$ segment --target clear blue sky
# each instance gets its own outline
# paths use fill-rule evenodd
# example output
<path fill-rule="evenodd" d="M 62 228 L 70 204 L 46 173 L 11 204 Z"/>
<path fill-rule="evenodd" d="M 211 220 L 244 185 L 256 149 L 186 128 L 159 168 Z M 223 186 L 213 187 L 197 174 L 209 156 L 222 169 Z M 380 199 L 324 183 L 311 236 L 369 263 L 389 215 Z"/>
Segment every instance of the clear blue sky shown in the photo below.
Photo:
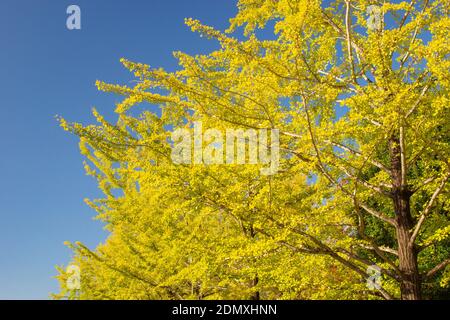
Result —
<path fill-rule="evenodd" d="M 111 115 L 118 97 L 96 91 L 94 84 L 97 79 L 124 84 L 132 78 L 119 62 L 120 57 L 170 69 L 177 67 L 171 52 L 178 50 L 190 53 L 206 52 L 214 48 L 216 44 L 190 32 L 183 22 L 184 17 L 193 17 L 224 30 L 236 10 L 236 1 L 231 0 L 37 0 L 0 0 L 0 110 L 2 117 L 0 128 L 0 299 L 48 299 L 49 293 L 58 291 L 57 281 L 52 278 L 56 273 L 54 265 L 68 263 L 72 252 L 63 245 L 64 241 L 80 241 L 93 248 L 107 236 L 100 222 L 92 220 L 95 213 L 83 203 L 83 198 L 99 196 L 95 181 L 85 175 L 78 149 L 78 140 L 58 127 L 54 115 L 61 115 L 70 120 L 88 123 L 93 121 L 89 110 L 94 106 L 102 113 Z M 79 5 L 82 12 L 82 30 L 66 30 L 66 7 L 71 4 Z"/>

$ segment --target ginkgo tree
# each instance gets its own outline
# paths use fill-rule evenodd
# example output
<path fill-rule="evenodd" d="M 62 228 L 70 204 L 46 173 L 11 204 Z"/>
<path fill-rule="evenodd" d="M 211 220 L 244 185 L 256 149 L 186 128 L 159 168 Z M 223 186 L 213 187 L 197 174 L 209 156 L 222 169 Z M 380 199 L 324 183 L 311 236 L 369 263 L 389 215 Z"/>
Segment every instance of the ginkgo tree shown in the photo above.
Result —
<path fill-rule="evenodd" d="M 450 3 L 444 0 L 402 1 L 239 0 L 238 14 L 230 20 L 230 28 L 224 33 L 191 18 L 185 22 L 195 32 L 220 43 L 220 49 L 205 55 L 192 56 L 176 51 L 180 69 L 174 73 L 123 59 L 122 63 L 138 78 L 135 86 L 97 82 L 98 89 L 124 96 L 124 100 L 116 105 L 117 123 L 110 123 L 94 110 L 98 125 L 85 126 L 60 119 L 62 127 L 80 136 L 82 153 L 88 158 L 87 171 L 97 179 L 106 198 L 88 202 L 97 211 L 111 233 L 106 243 L 92 251 L 81 243 L 70 244 L 76 253 L 73 263 L 81 267 L 81 289 L 70 291 L 64 284 L 70 275 L 60 267 L 61 293 L 55 297 L 112 299 L 209 298 L 361 299 L 370 297 L 412 299 L 447 297 L 450 283 L 450 222 L 449 218 L 450 138 L 449 74 L 450 68 Z M 175 164 L 171 158 L 171 132 L 176 128 L 192 128 L 194 122 L 201 122 L 204 129 L 213 128 L 223 132 L 228 128 L 277 129 L 280 133 L 280 163 L 278 172 L 269 176 L 260 174 L 260 164 Z M 139 116 L 133 116 L 132 108 L 139 104 L 154 105 Z M 374 269 L 381 275 L 368 287 Z"/>

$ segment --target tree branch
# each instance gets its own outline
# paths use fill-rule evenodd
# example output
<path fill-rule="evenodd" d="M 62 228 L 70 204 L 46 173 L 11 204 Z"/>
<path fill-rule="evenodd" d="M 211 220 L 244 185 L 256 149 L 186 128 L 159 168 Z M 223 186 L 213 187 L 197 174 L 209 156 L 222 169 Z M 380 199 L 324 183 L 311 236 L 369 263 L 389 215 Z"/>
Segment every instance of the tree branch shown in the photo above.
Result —
<path fill-rule="evenodd" d="M 408 118 L 416 109 L 420 103 L 422 99 L 430 87 L 430 84 L 428 84 L 422 89 L 421 93 L 418 98 L 415 102 L 413 106 L 411 108 L 406 114 L 405 117 Z"/>
<path fill-rule="evenodd" d="M 434 192 L 428 203 L 425 208 L 420 217 L 416 225 L 412 235 L 410 239 L 409 244 L 411 246 L 413 246 L 421 227 L 423 224 L 426 217 L 433 206 L 437 198 L 444 188 L 446 184 L 446 183 L 450 177 L 450 172 L 447 172 L 447 173 L 442 180 L 440 184 Z"/>
<path fill-rule="evenodd" d="M 386 166 L 379 162 L 375 160 L 370 159 L 370 158 L 365 156 L 359 151 L 357 151 L 343 144 L 328 140 L 325 140 L 325 142 L 333 145 L 351 153 L 351 154 L 356 155 L 361 157 L 366 161 L 367 161 L 373 165 L 384 171 L 388 173 L 390 173 L 390 171 Z"/>
<path fill-rule="evenodd" d="M 307 120 L 308 125 L 308 129 L 310 136 L 316 155 L 318 162 L 318 168 L 330 182 L 338 187 L 343 192 L 351 197 L 356 201 L 356 196 L 352 194 L 342 186 L 342 184 L 336 181 L 330 175 L 325 169 L 321 159 L 320 154 L 312 129 L 311 121 L 305 96 L 303 94 L 302 98 Z M 388 223 L 393 226 L 396 226 L 396 221 L 393 219 L 386 216 L 382 213 L 378 212 L 375 210 L 370 208 L 362 202 L 357 205 L 365 210 L 370 214 L 378 218 L 383 221 Z"/>
<path fill-rule="evenodd" d="M 350 14 L 351 14 L 350 0 L 345 0 L 346 7 L 345 16 L 346 35 L 347 43 L 347 50 L 349 63 L 350 65 L 352 78 L 354 83 L 356 83 L 355 69 L 353 55 L 352 51 L 351 30 L 351 18 Z"/>
<path fill-rule="evenodd" d="M 450 259 L 447 259 L 442 262 L 429 271 L 428 271 L 424 277 L 426 279 L 433 277 L 436 274 L 443 269 L 448 265 L 450 265 Z"/>

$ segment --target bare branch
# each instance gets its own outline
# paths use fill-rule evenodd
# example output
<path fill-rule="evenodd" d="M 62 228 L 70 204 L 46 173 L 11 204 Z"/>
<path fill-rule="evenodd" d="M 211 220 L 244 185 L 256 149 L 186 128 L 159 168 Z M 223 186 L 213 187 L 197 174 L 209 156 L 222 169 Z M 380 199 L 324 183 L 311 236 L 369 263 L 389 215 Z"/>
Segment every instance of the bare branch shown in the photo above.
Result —
<path fill-rule="evenodd" d="M 338 251 L 343 253 L 349 257 L 360 262 L 369 266 L 377 265 L 374 262 L 363 258 L 356 255 L 343 248 L 338 248 Z M 393 272 L 390 270 L 383 268 L 380 267 L 381 272 L 389 276 L 395 280 L 399 281 L 401 277 L 397 274 Z"/>
<path fill-rule="evenodd" d="M 400 127 L 399 142 L 400 148 L 400 152 L 401 172 L 401 185 L 404 186 L 406 185 L 406 176 L 407 172 L 406 159 L 405 137 L 405 134 L 403 125 L 401 126 Z"/>
<path fill-rule="evenodd" d="M 281 148 L 280 146 L 280 150 L 283 150 L 288 152 L 291 153 L 296 156 L 301 160 L 305 162 L 312 162 L 312 160 L 302 154 L 291 149 L 285 148 Z"/>
<path fill-rule="evenodd" d="M 373 246 L 369 246 L 362 244 L 358 244 L 358 246 L 362 247 L 362 248 L 370 250 L 374 250 L 374 251 L 378 249 L 379 250 L 388 253 L 398 256 L 398 254 L 397 250 L 393 249 L 388 247 L 382 246 L 376 248 Z"/>
<path fill-rule="evenodd" d="M 405 117 L 408 118 L 416 109 L 420 103 L 422 99 L 430 87 L 430 85 L 428 84 L 422 89 L 421 93 L 418 98 L 415 102 L 413 106 L 411 108 L 406 114 Z"/>
<path fill-rule="evenodd" d="M 418 186 L 411 191 L 413 194 L 428 184 L 432 182 L 438 178 L 438 175 L 437 175 L 430 177 L 425 180 Z"/>
<path fill-rule="evenodd" d="M 321 10 L 321 12 L 326 22 L 337 32 L 341 35 L 341 36 L 346 37 L 346 34 L 342 28 L 334 22 L 332 18 L 323 10 Z M 352 39 L 350 39 L 352 45 L 355 49 L 357 51 L 361 54 L 363 51 L 361 47 Z"/>
<path fill-rule="evenodd" d="M 359 203 L 359 206 L 365 210 L 367 212 L 372 215 L 389 224 L 393 226 L 396 226 L 396 221 L 393 219 L 386 216 L 382 213 L 370 208 L 363 203 Z"/>
<path fill-rule="evenodd" d="M 351 261 L 346 259 L 342 257 L 334 250 L 328 246 L 320 240 L 314 236 L 298 228 L 294 227 L 289 227 L 292 231 L 311 240 L 317 247 L 312 249 L 313 251 L 307 252 L 302 248 L 302 252 L 309 253 L 313 253 L 327 255 L 333 258 L 345 266 L 359 274 L 365 279 L 369 276 L 369 275 L 356 264 Z M 384 298 L 388 300 L 392 300 L 393 298 L 388 292 L 381 287 L 376 289 L 382 294 Z M 269 220 L 273 222 L 277 225 L 286 229 L 286 225 L 277 221 L 271 217 L 268 217 Z M 294 252 L 300 248 L 293 246 Z M 282 244 L 288 247 L 292 246 L 286 243 Z M 395 275 L 388 271 L 396 280 Z"/>
<path fill-rule="evenodd" d="M 365 180 L 360 178 L 355 175 L 351 174 L 346 168 L 342 166 L 338 166 L 348 177 L 358 181 L 360 183 L 364 186 L 382 195 L 389 197 L 391 197 L 391 193 L 388 192 L 384 190 L 377 186 L 373 185 Z"/>
<path fill-rule="evenodd" d="M 351 35 L 351 15 L 350 17 L 351 11 L 350 0 L 345 0 L 346 7 L 345 16 L 346 36 L 347 42 L 347 46 L 348 58 L 351 69 L 351 73 L 353 81 L 354 82 L 356 83 L 355 68 L 354 64 L 352 48 Z"/>
<path fill-rule="evenodd" d="M 401 60 L 400 65 L 401 65 L 400 68 L 403 68 L 403 66 L 407 59 L 409 58 L 410 54 L 410 49 L 411 47 L 414 43 L 417 37 L 419 30 L 419 25 L 417 25 L 414 31 L 413 36 L 410 42 L 408 51 L 407 52 L 403 57 Z M 424 3 L 424 5 L 421 12 L 423 14 L 425 11 L 429 3 L 429 0 L 425 0 Z"/>
<path fill-rule="evenodd" d="M 310 136 L 316 155 L 318 162 L 318 168 L 331 183 L 335 185 L 346 194 L 356 201 L 356 196 L 351 193 L 342 186 L 342 183 L 338 182 L 328 173 L 323 164 L 321 158 L 319 150 L 317 146 L 312 128 L 311 121 L 307 104 L 305 96 L 302 96 L 303 103 L 305 110 L 308 125 L 308 129 Z M 363 203 L 358 203 L 358 206 L 362 208 L 368 212 L 368 213 L 393 226 L 396 226 L 396 222 L 393 218 L 388 217 L 382 213 L 372 209 Z"/>
<path fill-rule="evenodd" d="M 379 122 L 375 120 L 371 119 L 367 117 L 364 117 L 364 118 L 377 127 L 382 127 L 382 124 Z"/>
<path fill-rule="evenodd" d="M 365 160 L 369 162 L 373 165 L 379 168 L 388 173 L 391 171 L 386 167 L 386 166 L 379 162 L 375 160 L 370 159 L 370 158 L 365 156 L 359 151 L 357 151 L 343 144 L 328 140 L 325 140 L 325 142 L 333 145 L 349 152 L 354 155 L 360 156 L 361 157 Z"/>
<path fill-rule="evenodd" d="M 428 272 L 427 273 L 425 276 L 426 279 L 429 278 L 433 277 L 434 275 L 443 269 L 448 265 L 450 265 L 450 259 L 447 259 L 445 260 L 436 266 Z"/>
<path fill-rule="evenodd" d="M 401 29 L 406 21 L 408 17 L 411 12 L 411 11 L 414 7 L 414 5 L 416 1 L 414 0 L 412 0 L 410 3 L 410 5 L 408 9 L 405 13 L 399 25 L 399 29 Z"/>
<path fill-rule="evenodd" d="M 363 215 L 360 213 L 359 206 L 356 196 L 356 187 L 355 185 L 354 195 L 354 199 L 353 199 L 356 212 L 358 216 L 358 227 L 359 235 L 372 246 L 370 249 L 375 251 L 376 254 L 393 268 L 401 277 L 401 273 L 402 274 L 394 262 L 386 256 L 381 248 L 386 248 L 384 247 L 380 247 L 369 237 L 365 233 L 365 223 Z M 389 252 L 393 253 L 398 256 L 398 252 L 389 248 L 384 249 L 389 251 Z"/>
<path fill-rule="evenodd" d="M 447 182 L 450 177 L 450 172 L 447 172 L 447 173 L 442 180 L 440 184 L 434 192 L 428 203 L 419 218 L 409 242 L 409 246 L 413 246 L 421 227 L 423 224 L 426 217 L 433 206 L 437 198 L 444 188 Z"/>

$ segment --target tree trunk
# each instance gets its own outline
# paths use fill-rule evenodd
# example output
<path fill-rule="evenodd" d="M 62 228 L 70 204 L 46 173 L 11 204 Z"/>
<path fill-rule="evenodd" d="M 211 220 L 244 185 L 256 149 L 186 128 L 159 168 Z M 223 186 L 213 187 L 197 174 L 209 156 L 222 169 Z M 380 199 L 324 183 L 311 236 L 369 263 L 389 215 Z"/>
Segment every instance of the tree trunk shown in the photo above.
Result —
<path fill-rule="evenodd" d="M 250 300 L 260 300 L 260 292 L 258 291 L 256 291 L 251 295 Z M 254 287 L 258 284 L 259 280 L 258 276 L 255 276 L 255 277 L 252 282 L 252 287 Z"/>
<path fill-rule="evenodd" d="M 404 300 L 417 300 L 421 299 L 421 282 L 417 262 L 417 254 L 414 246 L 409 246 L 409 241 L 410 235 L 408 225 L 406 222 L 401 221 L 402 217 L 397 219 L 398 224 L 397 231 L 399 262 L 399 268 L 402 273 L 401 288 L 401 298 Z"/>
<path fill-rule="evenodd" d="M 399 269 L 402 274 L 400 286 L 401 290 L 401 300 L 417 300 L 421 299 L 421 282 L 417 260 L 417 252 L 414 244 L 410 245 L 410 231 L 413 226 L 413 221 L 410 210 L 410 201 L 411 193 L 408 189 L 405 179 L 402 179 L 402 173 L 401 154 L 400 141 L 396 138 L 391 138 L 390 143 L 391 171 L 393 182 L 393 194 L 394 208 L 396 216 L 396 232 L 398 247 L 399 265 Z"/>

